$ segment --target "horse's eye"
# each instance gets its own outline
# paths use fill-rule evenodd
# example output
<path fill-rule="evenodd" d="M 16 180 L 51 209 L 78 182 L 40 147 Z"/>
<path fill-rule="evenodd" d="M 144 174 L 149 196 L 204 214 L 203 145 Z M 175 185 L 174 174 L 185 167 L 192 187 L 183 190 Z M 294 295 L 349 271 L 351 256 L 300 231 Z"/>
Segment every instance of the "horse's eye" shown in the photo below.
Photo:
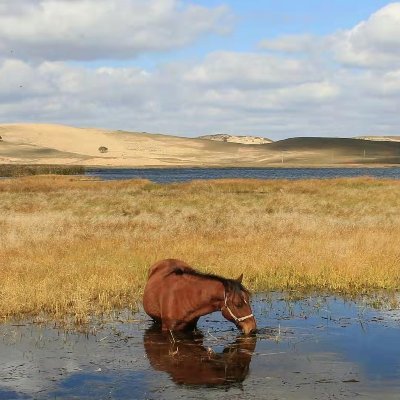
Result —
<path fill-rule="evenodd" d="M 236 303 L 235 306 L 238 308 L 242 308 L 243 307 L 243 303 L 241 301 L 240 303 Z"/>

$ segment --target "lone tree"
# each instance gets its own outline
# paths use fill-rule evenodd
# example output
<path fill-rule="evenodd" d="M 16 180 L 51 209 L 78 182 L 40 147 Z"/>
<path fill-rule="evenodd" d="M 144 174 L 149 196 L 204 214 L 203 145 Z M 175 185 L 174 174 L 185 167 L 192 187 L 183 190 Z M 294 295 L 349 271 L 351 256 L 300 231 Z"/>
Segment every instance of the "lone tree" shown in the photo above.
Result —
<path fill-rule="evenodd" d="M 108 152 L 108 148 L 104 146 L 100 146 L 98 149 L 99 152 L 102 153 L 106 153 Z"/>

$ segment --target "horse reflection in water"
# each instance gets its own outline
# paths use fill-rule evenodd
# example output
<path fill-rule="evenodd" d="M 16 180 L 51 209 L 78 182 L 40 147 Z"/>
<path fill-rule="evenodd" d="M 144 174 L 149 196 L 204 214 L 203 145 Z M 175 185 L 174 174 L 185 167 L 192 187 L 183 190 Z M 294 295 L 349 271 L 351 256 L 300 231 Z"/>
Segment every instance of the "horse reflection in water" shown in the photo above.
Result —
<path fill-rule="evenodd" d="M 175 383 L 190 385 L 223 385 L 227 386 L 243 382 L 248 374 L 251 360 L 256 344 L 256 338 L 241 336 L 233 343 L 225 347 L 222 353 L 216 353 L 203 345 L 203 336 L 200 332 L 192 333 L 174 333 L 174 335 L 160 331 L 159 327 L 154 326 L 145 332 L 144 339 L 144 347 L 151 366 L 156 370 L 167 372 Z"/>

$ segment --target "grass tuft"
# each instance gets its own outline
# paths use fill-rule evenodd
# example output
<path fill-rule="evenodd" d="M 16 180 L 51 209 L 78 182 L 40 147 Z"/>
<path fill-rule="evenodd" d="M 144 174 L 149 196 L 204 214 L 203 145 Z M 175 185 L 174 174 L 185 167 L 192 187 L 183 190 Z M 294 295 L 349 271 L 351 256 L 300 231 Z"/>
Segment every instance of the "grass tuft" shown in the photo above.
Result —
<path fill-rule="evenodd" d="M 43 175 L 83 175 L 85 172 L 85 167 L 81 166 L 63 165 L 51 165 L 41 164 L 35 165 L 13 164 L 0 164 L 0 177 L 18 177 L 22 176 Z"/>

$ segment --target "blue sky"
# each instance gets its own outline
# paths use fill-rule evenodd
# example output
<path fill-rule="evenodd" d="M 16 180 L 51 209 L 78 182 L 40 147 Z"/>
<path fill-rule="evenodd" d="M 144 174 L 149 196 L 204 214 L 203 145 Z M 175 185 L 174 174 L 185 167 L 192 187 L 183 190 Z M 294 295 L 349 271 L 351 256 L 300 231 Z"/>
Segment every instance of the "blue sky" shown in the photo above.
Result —
<path fill-rule="evenodd" d="M 196 4 L 209 7 L 216 7 L 222 5 L 226 5 L 232 13 L 233 25 L 231 32 L 225 35 L 208 34 L 198 39 L 193 45 L 164 54 L 146 54 L 127 63 L 131 64 L 140 65 L 147 68 L 152 68 L 163 62 L 174 60 L 200 59 L 209 53 L 223 49 L 225 50 L 246 52 L 255 50 L 262 39 L 279 37 L 284 34 L 300 34 L 309 33 L 323 36 L 341 29 L 348 29 L 370 16 L 373 12 L 386 5 L 389 1 L 365 0 L 336 0 L 332 1 L 304 0 L 299 1 L 293 0 L 275 0 L 257 1 L 235 0 L 226 1 L 212 0 L 193 1 L 185 0 L 182 4 Z M 117 60 L 110 60 L 109 65 L 126 65 L 127 61 L 121 63 Z M 91 64 L 97 66 L 108 61 L 103 60 Z"/>
<path fill-rule="evenodd" d="M 217 0 L 194 1 L 195 3 L 212 7 L 225 4 L 231 9 L 235 20 L 235 25 L 231 35 L 217 38 L 213 35 L 206 40 L 202 40 L 197 49 L 201 54 L 222 48 L 241 51 L 252 51 L 259 41 L 267 37 L 273 38 L 285 34 L 297 34 L 310 33 L 318 35 L 326 35 L 341 29 L 349 29 L 361 21 L 366 19 L 375 11 L 388 4 L 388 1 L 366 0 L 335 0 L 331 1 L 311 0 L 274 0 L 256 1 L 234 0 L 222 2 Z"/>
<path fill-rule="evenodd" d="M 366 0 L 335 0 L 331 1 L 311 0 L 278 0 L 252 1 L 234 0 L 223 2 L 216 0 L 195 1 L 200 5 L 214 6 L 225 4 L 231 9 L 241 23 L 238 27 L 241 37 L 247 41 L 258 40 L 260 36 L 271 35 L 280 35 L 286 33 L 298 33 L 311 32 L 317 34 L 326 34 L 341 28 L 349 28 L 389 3 L 388 1 Z"/>
<path fill-rule="evenodd" d="M 21 0 L 0 3 L 0 122 L 48 122 L 138 131 L 160 132 L 188 136 L 212 133 L 252 134 L 278 139 L 293 136 L 325 136 L 400 135 L 400 37 L 400 2 L 363 0 L 353 1 L 322 1 L 156 0 Z"/>

